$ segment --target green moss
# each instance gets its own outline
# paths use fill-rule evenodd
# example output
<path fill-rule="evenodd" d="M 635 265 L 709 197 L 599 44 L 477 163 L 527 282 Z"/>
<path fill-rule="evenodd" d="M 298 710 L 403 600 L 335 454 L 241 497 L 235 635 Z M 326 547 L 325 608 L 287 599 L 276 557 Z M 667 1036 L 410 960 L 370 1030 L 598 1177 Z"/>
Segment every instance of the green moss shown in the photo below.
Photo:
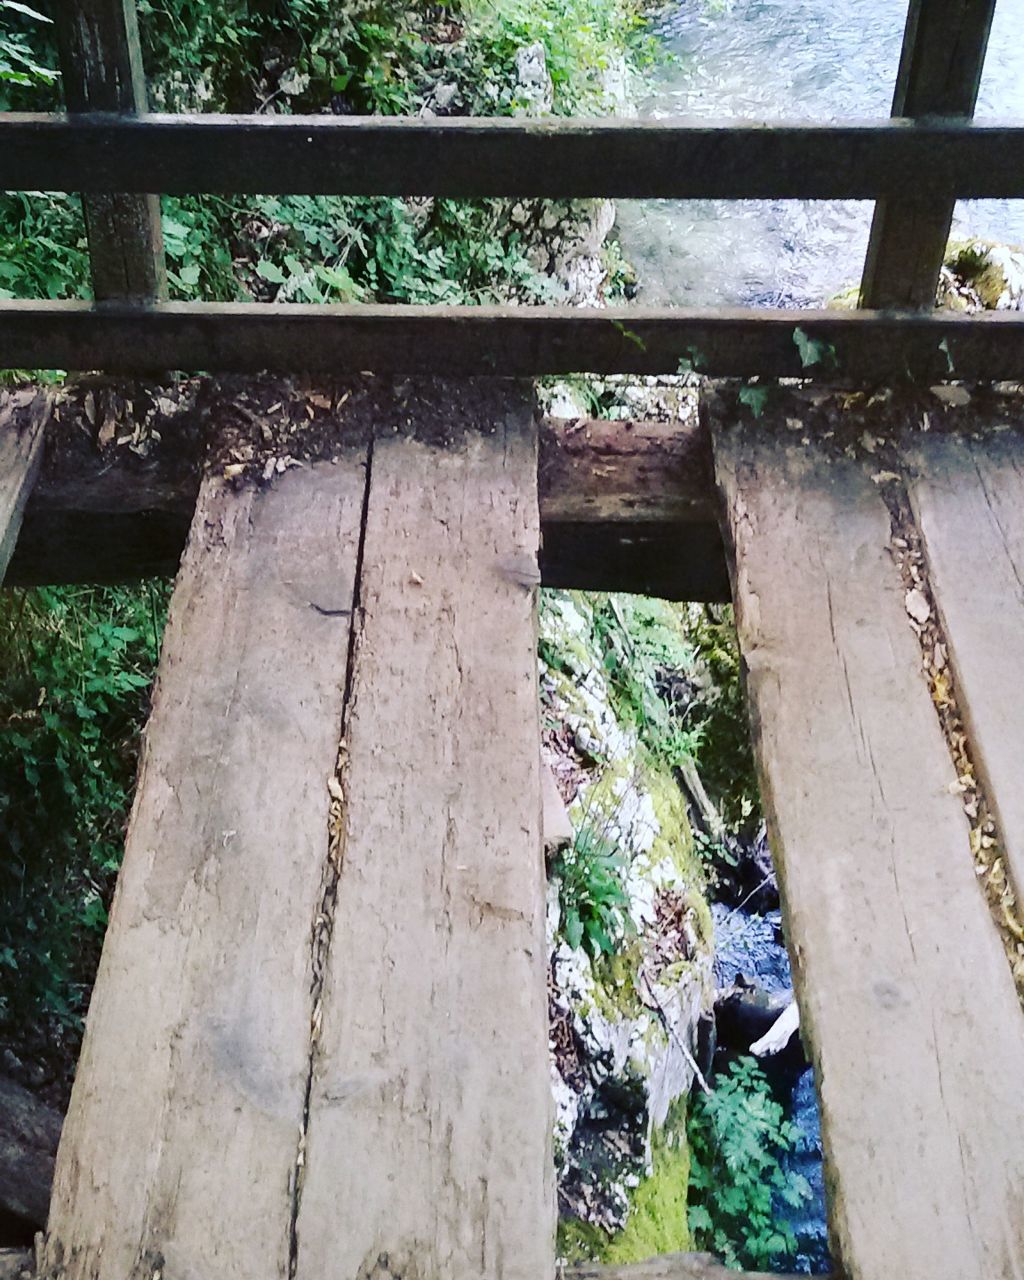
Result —
<path fill-rule="evenodd" d="M 633 1194 L 629 1215 L 624 1229 L 610 1241 L 604 1251 L 602 1260 L 609 1263 L 626 1264 L 640 1261 L 656 1255 L 689 1251 L 692 1246 L 687 1210 L 690 1156 L 685 1134 L 685 1100 L 679 1100 L 671 1109 L 664 1130 L 654 1136 L 652 1144 L 652 1173 L 642 1181 Z"/>
<path fill-rule="evenodd" d="M 557 1226 L 557 1253 L 559 1258 L 570 1264 L 580 1262 L 601 1261 L 609 1243 L 609 1238 L 606 1232 L 594 1225 L 573 1217 L 559 1220 Z"/>

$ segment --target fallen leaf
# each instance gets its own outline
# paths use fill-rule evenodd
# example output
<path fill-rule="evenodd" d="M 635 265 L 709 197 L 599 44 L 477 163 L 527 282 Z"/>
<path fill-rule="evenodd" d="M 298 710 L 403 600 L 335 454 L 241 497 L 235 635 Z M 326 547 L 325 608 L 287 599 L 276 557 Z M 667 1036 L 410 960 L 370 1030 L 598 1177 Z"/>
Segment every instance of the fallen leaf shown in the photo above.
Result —
<path fill-rule="evenodd" d="M 912 619 L 922 626 L 931 618 L 931 611 L 927 599 L 921 590 L 914 588 L 906 592 L 905 601 L 906 611 Z"/>

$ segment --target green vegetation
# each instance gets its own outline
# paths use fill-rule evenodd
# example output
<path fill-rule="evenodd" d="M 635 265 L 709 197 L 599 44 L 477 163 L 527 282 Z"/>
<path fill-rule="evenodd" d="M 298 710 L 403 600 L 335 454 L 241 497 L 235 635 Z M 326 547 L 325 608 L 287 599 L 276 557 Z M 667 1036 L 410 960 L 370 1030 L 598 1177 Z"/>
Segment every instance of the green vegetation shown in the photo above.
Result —
<path fill-rule="evenodd" d="M 625 887 L 625 860 L 612 841 L 587 826 L 576 833 L 571 845 L 553 860 L 549 873 L 558 881 L 560 912 L 560 932 L 571 948 L 582 946 L 594 960 L 601 954 L 613 955 L 621 940 L 631 931 L 628 913 L 629 899 Z"/>
<path fill-rule="evenodd" d="M 5 592 L 0 597 L 0 860 L 0 1028 L 34 1025 L 52 1026 L 56 1035 L 74 1034 L 84 1013 L 106 921 L 106 913 L 121 858 L 124 830 L 134 779 L 138 737 L 146 712 L 166 607 L 167 587 L 152 583 L 141 589 L 89 588 Z"/>
<path fill-rule="evenodd" d="M 630 1214 L 625 1227 L 608 1245 L 602 1256 L 607 1263 L 622 1265 L 641 1261 L 656 1255 L 688 1251 L 694 1247 L 688 1220 L 688 1187 L 690 1179 L 691 1157 L 686 1131 L 686 1103 L 681 1100 L 672 1107 L 663 1130 L 654 1135 L 652 1142 L 652 1170 L 637 1189 L 631 1201 Z"/>
<path fill-rule="evenodd" d="M 530 93 L 516 75 L 516 53 L 534 44 L 542 47 L 556 114 L 606 110 L 605 76 L 612 61 L 635 69 L 651 57 L 637 0 L 458 0 L 454 3 L 399 3 L 395 0 L 290 0 L 284 4 L 255 0 L 140 0 L 139 17 L 151 98 L 156 108 L 191 110 L 413 114 L 426 108 L 450 114 L 512 114 L 530 105 Z M 170 291 L 174 299 L 484 303 L 500 300 L 548 301 L 558 293 L 535 246 L 544 241 L 540 201 L 521 204 L 514 219 L 510 202 L 306 196 L 223 198 L 193 196 L 163 199 Z M 69 297 L 87 294 L 88 277 L 81 206 L 74 196 L 0 193 L 0 297 Z M 0 37 L 0 109 L 47 109 L 60 104 L 57 62 L 49 20 L 12 0 L 2 0 L 0 15 L 8 28 Z"/>
<path fill-rule="evenodd" d="M 688 1127 L 691 1157 L 689 1222 L 697 1247 L 717 1252 L 729 1265 L 742 1269 L 769 1269 L 796 1253 L 796 1240 L 787 1224 L 777 1221 L 773 1209 L 777 1200 L 797 1209 L 811 1196 L 806 1181 L 783 1170 L 782 1160 L 800 1134 L 798 1129 L 784 1119 L 782 1107 L 773 1099 L 767 1081 L 753 1058 L 734 1061 L 727 1074 L 718 1078 L 713 1094 L 699 1096 L 693 1106 Z"/>

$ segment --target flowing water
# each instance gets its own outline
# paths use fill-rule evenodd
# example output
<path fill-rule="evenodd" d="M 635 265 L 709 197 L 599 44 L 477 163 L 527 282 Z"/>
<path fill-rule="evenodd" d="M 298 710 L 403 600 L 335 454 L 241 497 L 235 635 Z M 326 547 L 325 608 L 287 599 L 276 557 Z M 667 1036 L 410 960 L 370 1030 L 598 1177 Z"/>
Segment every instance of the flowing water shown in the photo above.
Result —
<path fill-rule="evenodd" d="M 656 32 L 671 57 L 661 68 L 641 113 L 652 118 L 854 120 L 889 115 L 907 7 L 904 0 L 681 0 L 661 18 Z M 801 306 L 821 302 L 859 279 L 872 212 L 870 202 L 721 201 L 624 201 L 619 204 L 620 238 L 640 277 L 640 300 L 649 304 L 689 306 L 759 303 Z M 977 114 L 979 119 L 1024 119 L 1024 0 L 998 0 Z M 974 234 L 1009 243 L 1024 243 L 1024 202 L 978 201 L 958 205 L 954 233 Z"/>
<path fill-rule="evenodd" d="M 786 1068 L 781 1079 L 773 1067 L 773 1059 L 763 1059 L 761 1065 L 774 1080 L 774 1086 L 788 1116 L 800 1133 L 785 1163 L 791 1174 L 803 1176 L 810 1189 L 810 1197 L 798 1210 L 778 1203 L 775 1214 L 788 1223 L 796 1238 L 799 1251 L 794 1259 L 785 1261 L 784 1270 L 801 1274 L 819 1274 L 831 1270 L 827 1238 L 825 1196 L 820 1118 L 813 1069 Z M 720 990 L 729 988 L 739 979 L 751 979 L 766 992 L 784 992 L 792 989 L 791 965 L 782 934 L 780 912 L 774 911 L 762 916 L 716 903 L 712 907 L 716 936 L 715 980 Z"/>

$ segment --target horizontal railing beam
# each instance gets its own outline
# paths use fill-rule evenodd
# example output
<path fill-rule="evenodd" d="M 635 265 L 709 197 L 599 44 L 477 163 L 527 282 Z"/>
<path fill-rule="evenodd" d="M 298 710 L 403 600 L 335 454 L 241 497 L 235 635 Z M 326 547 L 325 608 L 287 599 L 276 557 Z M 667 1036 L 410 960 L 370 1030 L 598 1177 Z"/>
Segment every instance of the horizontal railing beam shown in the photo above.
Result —
<path fill-rule="evenodd" d="M 947 120 L 866 122 L 862 124 L 732 123 L 695 125 L 666 121 L 468 119 L 430 120 L 392 118 L 181 115 L 52 115 L 0 114 L 0 189 L 86 192 L 324 194 L 550 198 L 591 197 L 870 199 L 911 190 L 918 196 L 1024 198 L 1024 128 Z"/>
<path fill-rule="evenodd" d="M 949 313 L 810 310 L 503 307 L 175 303 L 147 307 L 46 301 L 0 301 L 0 357 L 7 368 L 94 370 L 131 374 L 174 370 L 232 372 L 288 372 L 532 376 L 573 372 L 663 374 L 690 367 L 711 375 L 850 379 L 871 384 L 887 380 L 1018 379 L 1024 374 L 1024 314 L 994 311 L 970 317 Z"/>

